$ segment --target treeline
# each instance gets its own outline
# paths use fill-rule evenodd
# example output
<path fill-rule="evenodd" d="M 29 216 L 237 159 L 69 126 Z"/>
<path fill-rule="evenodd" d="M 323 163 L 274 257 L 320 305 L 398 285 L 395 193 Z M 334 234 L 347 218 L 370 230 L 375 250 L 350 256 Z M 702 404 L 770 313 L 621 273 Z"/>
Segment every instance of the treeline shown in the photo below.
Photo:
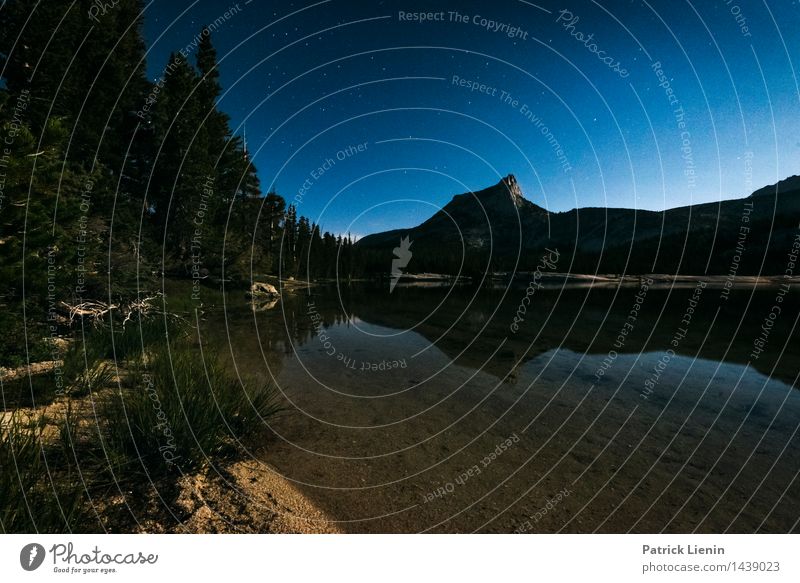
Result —
<path fill-rule="evenodd" d="M 252 274 L 280 273 L 287 277 L 326 277 L 351 275 L 355 265 L 352 240 L 324 233 L 275 192 L 263 196 L 257 175 L 242 138 L 232 130 L 229 117 L 217 106 L 222 92 L 216 53 L 208 29 L 198 31 L 196 50 L 173 53 L 158 80 L 147 79 L 141 0 L 120 0 L 101 14 L 89 19 L 90 0 L 50 0 L 44 3 L 7 2 L 0 11 L 0 252 L 0 365 L 26 353 L 31 360 L 40 357 L 35 339 L 64 324 L 63 306 L 95 299 L 117 304 L 131 294 L 154 287 L 161 276 L 188 276 L 199 273 L 210 281 L 248 282 Z"/>

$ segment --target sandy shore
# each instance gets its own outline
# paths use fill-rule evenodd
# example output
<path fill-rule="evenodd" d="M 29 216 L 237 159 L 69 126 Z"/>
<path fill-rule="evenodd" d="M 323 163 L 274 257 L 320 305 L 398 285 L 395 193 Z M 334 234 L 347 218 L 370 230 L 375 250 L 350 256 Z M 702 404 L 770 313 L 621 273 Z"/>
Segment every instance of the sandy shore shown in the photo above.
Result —
<path fill-rule="evenodd" d="M 82 526 L 90 532 L 138 533 L 241 533 L 330 534 L 342 532 L 333 519 L 270 466 L 255 459 L 243 460 L 214 459 L 210 467 L 182 476 L 165 477 L 153 484 L 142 484 L 134 491 L 127 491 L 123 496 L 118 488 L 110 488 L 107 494 L 93 497 L 95 523 Z M 55 421 L 65 414 L 68 401 L 58 397 L 48 404 L 40 407 L 18 407 L 0 412 L 0 424 L 6 424 L 14 413 L 24 421 L 31 422 L 45 419 L 42 436 L 47 443 L 59 440 L 59 431 Z M 92 415 L 92 398 L 84 397 L 72 400 L 73 411 L 85 428 L 91 428 L 94 422 Z M 41 367 L 22 367 L 18 375 L 43 373 L 52 368 L 52 363 L 43 363 Z M 93 399 L 102 399 L 105 391 L 94 392 Z"/>
<path fill-rule="evenodd" d="M 178 533 L 270 533 L 293 534 L 334 534 L 342 532 L 330 517 L 269 466 L 257 461 L 242 461 L 225 466 L 215 475 L 210 471 L 204 474 L 184 477 L 180 482 L 181 491 L 176 505 L 190 516 L 181 524 L 167 531 Z M 158 531 L 158 527 L 142 529 L 148 532 Z"/>

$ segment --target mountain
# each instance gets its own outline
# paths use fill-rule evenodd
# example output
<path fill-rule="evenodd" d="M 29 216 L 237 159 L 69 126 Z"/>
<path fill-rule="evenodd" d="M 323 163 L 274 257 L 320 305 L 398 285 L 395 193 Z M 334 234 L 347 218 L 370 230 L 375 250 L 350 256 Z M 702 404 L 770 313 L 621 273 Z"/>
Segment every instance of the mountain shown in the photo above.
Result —
<path fill-rule="evenodd" d="M 795 175 L 787 178 L 773 185 L 766 186 L 752 193 L 751 197 L 780 194 L 786 192 L 796 191 L 800 190 L 800 176 Z"/>
<path fill-rule="evenodd" d="M 619 208 L 587 207 L 554 214 L 526 199 L 512 174 L 489 188 L 457 195 L 443 208 L 419 226 L 373 234 L 362 238 L 356 246 L 366 258 L 367 269 L 386 272 L 394 248 L 402 237 L 410 237 L 413 256 L 407 267 L 408 274 L 426 272 L 475 274 L 487 271 L 534 270 L 547 248 L 559 252 L 558 271 L 577 273 L 621 273 L 730 274 L 747 275 L 784 273 L 800 223 L 800 177 L 793 177 L 758 190 L 747 198 L 654 211 Z"/>

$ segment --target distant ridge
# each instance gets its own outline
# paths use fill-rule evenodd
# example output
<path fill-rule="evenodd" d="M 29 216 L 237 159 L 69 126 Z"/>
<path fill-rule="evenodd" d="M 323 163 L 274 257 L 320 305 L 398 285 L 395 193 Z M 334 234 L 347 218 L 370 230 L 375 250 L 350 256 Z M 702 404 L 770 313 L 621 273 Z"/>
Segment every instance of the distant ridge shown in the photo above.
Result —
<path fill-rule="evenodd" d="M 800 191 L 800 176 L 794 175 L 778 182 L 778 183 L 764 187 L 753 192 L 750 196 L 752 197 L 756 197 L 768 195 L 772 195 L 795 191 Z"/>
<path fill-rule="evenodd" d="M 365 236 L 356 243 L 378 270 L 401 236 L 413 240 L 414 256 L 407 269 L 409 273 L 480 273 L 489 270 L 532 270 L 546 248 L 559 250 L 562 263 L 558 271 L 576 273 L 613 273 L 750 274 L 782 274 L 786 267 L 786 259 L 800 223 L 800 176 L 792 176 L 774 185 L 761 188 L 746 198 L 688 206 L 661 211 L 595 207 L 552 213 L 526 199 L 514 175 L 509 174 L 494 185 L 478 191 L 455 195 L 448 204 L 420 225 Z"/>

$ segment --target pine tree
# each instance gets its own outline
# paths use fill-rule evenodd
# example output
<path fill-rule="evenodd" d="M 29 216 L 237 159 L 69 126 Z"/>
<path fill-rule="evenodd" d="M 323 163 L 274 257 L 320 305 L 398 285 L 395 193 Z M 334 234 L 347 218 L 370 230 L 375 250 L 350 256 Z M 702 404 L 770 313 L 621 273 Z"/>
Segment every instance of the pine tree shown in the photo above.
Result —
<path fill-rule="evenodd" d="M 296 269 L 296 253 L 297 231 L 297 214 L 295 205 L 289 205 L 286 212 L 283 223 L 283 231 L 280 243 L 281 269 L 281 274 L 287 276 L 293 276 Z"/>
<path fill-rule="evenodd" d="M 309 249 L 311 273 L 312 273 L 313 277 L 323 277 L 325 268 L 326 260 L 324 256 L 324 251 L 323 240 L 320 231 L 319 225 L 316 224 L 312 226 L 312 234 Z"/>
<path fill-rule="evenodd" d="M 302 216 L 298 219 L 297 236 L 297 265 L 295 275 L 304 279 L 308 279 L 310 272 L 309 260 L 311 239 L 312 234 L 310 220 L 306 217 Z"/>
<path fill-rule="evenodd" d="M 0 50 L 6 86 L 13 95 L 27 89 L 31 95 L 31 106 L 28 113 L 31 130 L 38 134 L 46 126 L 48 115 L 59 118 L 70 133 L 68 158 L 93 166 L 104 165 L 107 171 L 118 177 L 124 171 L 129 176 L 140 176 L 141 170 L 134 161 L 125 159 L 138 120 L 136 114 L 148 93 L 149 85 L 145 77 L 144 44 L 141 35 L 141 0 L 118 0 L 114 9 L 105 15 L 101 27 L 86 17 L 85 7 L 68 0 L 51 0 L 36 5 L 33 15 L 29 4 L 18 2 L 6 3 L 0 13 Z M 111 193 L 96 202 L 96 206 L 110 205 Z M 127 176 L 120 186 L 128 190 Z"/>
<path fill-rule="evenodd" d="M 132 111 L 143 99 L 148 86 L 144 76 L 144 45 L 140 33 L 140 3 L 136 0 L 122 0 L 99 28 L 86 18 L 85 6 L 64 0 L 55 0 L 32 7 L 23 3 L 6 3 L 0 11 L 0 51 L 3 67 L 3 103 L 0 118 L 6 138 L 14 135 L 4 162 L 4 200 L 1 254 L 3 313 L 11 317 L 5 338 L 21 351 L 26 347 L 14 338 L 12 330 L 27 327 L 32 342 L 54 313 L 63 310 L 60 302 L 74 302 L 76 294 L 88 298 L 108 297 L 107 275 L 116 275 L 117 243 L 109 244 L 111 204 L 122 215 L 133 189 L 128 176 L 145 172 L 138 160 L 124 160 L 135 123 Z M 117 236 L 134 230 L 136 222 L 122 220 Z M 25 319 L 14 310 L 22 308 L 24 288 Z M 55 299 L 48 291 L 58 289 Z"/>
<path fill-rule="evenodd" d="M 274 256 L 276 249 L 276 243 L 280 238 L 280 232 L 281 220 L 286 210 L 285 200 L 272 189 L 265 197 L 264 208 L 263 213 L 268 235 L 268 251 L 271 256 Z"/>
<path fill-rule="evenodd" d="M 216 51 L 212 44 L 210 35 L 204 28 L 200 34 L 196 62 L 200 77 L 197 90 L 197 96 L 200 102 L 201 112 L 204 120 L 203 125 L 208 134 L 208 141 L 211 154 L 217 159 L 221 158 L 231 136 L 229 127 L 230 119 L 228 115 L 217 109 L 217 102 L 222 92 L 219 80 L 220 76 L 216 58 Z"/>
<path fill-rule="evenodd" d="M 172 54 L 161 94 L 154 110 L 156 156 L 154 161 L 153 176 L 148 192 L 148 205 L 152 208 L 155 221 L 163 230 L 163 237 L 179 260 L 187 260 L 195 230 L 193 226 L 197 221 L 204 232 L 209 226 L 205 219 L 213 215 L 207 207 L 212 202 L 215 183 L 213 163 L 207 148 L 207 141 L 203 133 L 197 131 L 201 121 L 201 107 L 195 91 L 198 81 L 197 75 L 183 56 Z"/>
<path fill-rule="evenodd" d="M 46 298 L 32 290 L 46 290 L 52 274 L 45 271 L 50 257 L 58 258 L 57 285 L 65 289 L 76 288 L 78 244 L 82 259 L 82 294 L 95 300 L 131 294 L 135 277 L 153 270 L 141 267 L 143 253 L 159 261 L 162 250 L 168 251 L 168 270 L 185 273 L 197 240 L 201 244 L 204 264 L 220 273 L 236 260 L 244 273 L 251 255 L 267 271 L 278 270 L 277 246 L 283 237 L 286 202 L 274 192 L 262 200 L 256 170 L 242 139 L 231 132 L 229 117 L 218 109 L 221 90 L 216 53 L 207 33 L 201 36 L 195 70 L 182 55 L 172 55 L 157 94 L 145 77 L 140 0 L 117 0 L 99 24 L 86 16 L 87 1 L 53 0 L 33 6 L 20 2 L 7 2 L 0 11 L 0 64 L 4 73 L 0 87 L 0 127 L 15 134 L 13 149 L 0 160 L 3 182 L 0 203 L 0 300 L 5 347 L 24 348 L 15 331 L 46 324 Z M 289 219 L 290 264 L 296 264 L 296 210 Z M 24 112 L 15 112 L 16 103 L 24 96 Z M 22 319 L 23 286 L 28 320 Z M 262 206 L 261 228 L 255 223 Z"/>
<path fill-rule="evenodd" d="M 62 311 L 61 302 L 73 302 L 76 295 L 97 296 L 103 281 L 97 273 L 102 251 L 100 243 L 92 231 L 86 206 L 81 196 L 100 178 L 96 175 L 91 177 L 72 165 L 63 165 L 63 150 L 68 140 L 68 131 L 59 119 L 50 119 L 37 137 L 23 121 L 27 94 L 12 95 L 0 90 L 0 125 L 9 151 L 0 154 L 0 175 L 3 185 L 0 201 L 0 330 L 0 360 L 5 364 L 20 364 L 14 360 L 32 349 L 33 359 L 38 356 L 37 347 L 41 348 L 48 324 L 58 331 L 58 322 L 52 316 Z"/>

